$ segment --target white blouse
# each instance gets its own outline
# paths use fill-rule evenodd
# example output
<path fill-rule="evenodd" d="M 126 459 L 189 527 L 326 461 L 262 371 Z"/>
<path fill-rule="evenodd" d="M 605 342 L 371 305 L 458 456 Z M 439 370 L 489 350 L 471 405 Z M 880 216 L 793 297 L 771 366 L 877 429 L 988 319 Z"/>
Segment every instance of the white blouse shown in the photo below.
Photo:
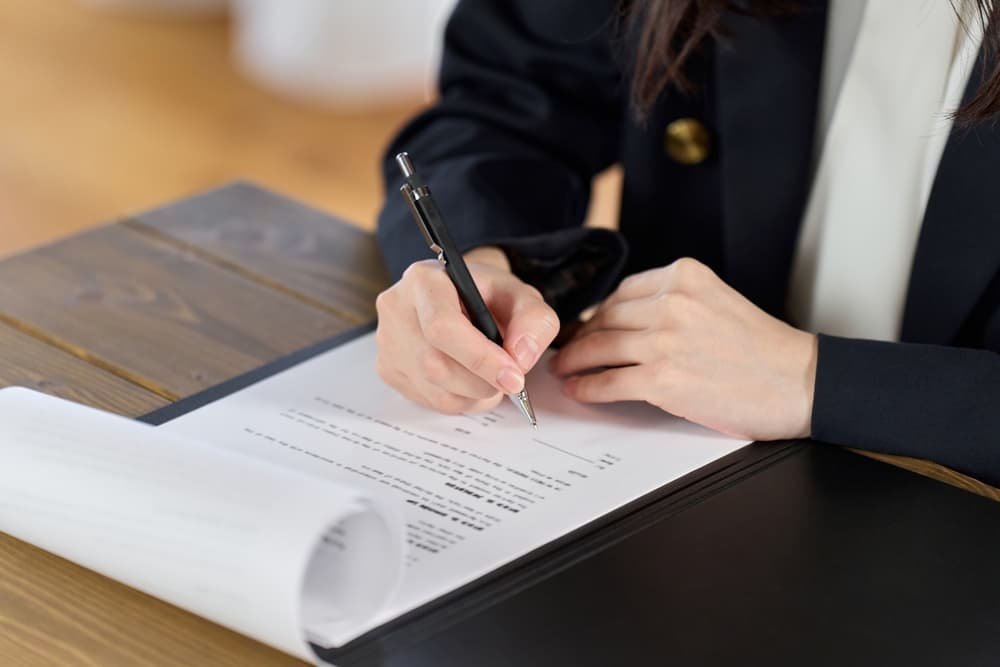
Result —
<path fill-rule="evenodd" d="M 819 106 L 817 142 L 819 158 L 792 269 L 789 309 L 793 322 L 806 330 L 859 338 L 898 340 L 912 260 L 934 177 L 952 125 L 949 114 L 959 106 L 981 42 L 981 25 L 972 15 L 960 23 L 950 0 L 831 0 Z"/>

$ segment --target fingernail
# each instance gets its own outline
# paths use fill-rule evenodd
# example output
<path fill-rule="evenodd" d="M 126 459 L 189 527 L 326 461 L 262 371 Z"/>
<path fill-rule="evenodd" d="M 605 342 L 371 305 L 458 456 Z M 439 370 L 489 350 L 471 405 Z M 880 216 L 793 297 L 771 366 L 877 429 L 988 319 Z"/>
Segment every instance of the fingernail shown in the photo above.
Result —
<path fill-rule="evenodd" d="M 565 394 L 572 396 L 575 390 L 578 383 L 578 376 L 573 376 L 565 381 L 563 384 L 563 390 Z"/>
<path fill-rule="evenodd" d="M 535 363 L 539 352 L 538 345 L 532 336 L 528 335 L 523 335 L 514 348 L 515 357 L 522 369 L 527 370 Z"/>
<path fill-rule="evenodd" d="M 506 393 L 511 394 L 521 391 L 524 385 L 524 377 L 517 371 L 511 368 L 502 368 L 497 377 L 497 383 Z"/>

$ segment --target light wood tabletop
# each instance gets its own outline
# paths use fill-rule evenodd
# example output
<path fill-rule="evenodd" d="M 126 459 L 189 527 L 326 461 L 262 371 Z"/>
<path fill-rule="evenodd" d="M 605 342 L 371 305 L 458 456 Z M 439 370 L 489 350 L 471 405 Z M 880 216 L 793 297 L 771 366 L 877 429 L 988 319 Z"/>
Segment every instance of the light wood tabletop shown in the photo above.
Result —
<path fill-rule="evenodd" d="M 198 19 L 139 9 L 178 2 L 83 0 L 0 0 L 0 147 L 0 257 L 54 240 L 103 220 L 238 177 L 259 180 L 325 210 L 337 212 L 370 230 L 382 198 L 379 157 L 396 129 L 428 102 L 423 81 L 400 87 L 396 101 L 365 108 L 327 107 L 275 95 L 244 77 L 232 54 L 236 25 L 222 13 Z"/>
<path fill-rule="evenodd" d="M 374 298 L 387 282 L 373 238 L 366 232 L 252 185 L 237 183 L 166 207 L 143 213 L 0 262 L 0 385 L 23 385 L 126 416 L 139 416 L 374 318 Z M 0 663 L 15 665 L 154 666 L 168 665 L 296 665 L 302 662 L 0 533 Z M 999 501 L 1000 491 L 926 461 L 878 457 Z"/>

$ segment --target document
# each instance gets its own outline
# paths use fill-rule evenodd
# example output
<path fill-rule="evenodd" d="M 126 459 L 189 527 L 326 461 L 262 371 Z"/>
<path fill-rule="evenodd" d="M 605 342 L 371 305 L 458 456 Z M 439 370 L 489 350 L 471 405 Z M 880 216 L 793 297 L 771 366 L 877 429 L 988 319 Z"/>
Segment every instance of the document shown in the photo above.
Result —
<path fill-rule="evenodd" d="M 0 472 L 0 529 L 301 657 L 313 658 L 307 643 L 336 647 L 474 580 L 634 500 L 747 444 L 696 426 L 645 404 L 583 405 L 565 397 L 543 360 L 527 379 L 540 426 L 536 432 L 507 400 L 489 413 L 446 417 L 414 405 L 383 384 L 374 371 L 375 337 L 366 335 L 155 428 L 21 390 L 0 390 L 0 447 L 5 460 L 16 454 L 19 466 Z"/>
<path fill-rule="evenodd" d="M 6 388 L 0 394 L 0 530 L 295 655 L 311 660 L 313 655 L 303 638 L 303 628 L 333 628 L 371 615 L 388 599 L 402 570 L 399 518 L 389 509 L 354 489 L 175 436 L 153 427 L 24 389 Z"/>

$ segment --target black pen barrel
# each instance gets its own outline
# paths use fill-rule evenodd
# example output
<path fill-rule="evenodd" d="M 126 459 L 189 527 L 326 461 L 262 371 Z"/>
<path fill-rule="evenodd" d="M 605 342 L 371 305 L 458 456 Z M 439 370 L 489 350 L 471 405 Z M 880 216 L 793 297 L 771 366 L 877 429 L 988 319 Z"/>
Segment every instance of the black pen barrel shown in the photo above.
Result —
<path fill-rule="evenodd" d="M 502 346 L 503 340 L 498 327 L 479 291 L 469 270 L 443 222 L 435 203 L 429 195 L 419 198 L 414 202 L 429 225 L 446 258 L 445 269 L 455 286 L 470 319 L 479 331 L 497 345 Z"/>

